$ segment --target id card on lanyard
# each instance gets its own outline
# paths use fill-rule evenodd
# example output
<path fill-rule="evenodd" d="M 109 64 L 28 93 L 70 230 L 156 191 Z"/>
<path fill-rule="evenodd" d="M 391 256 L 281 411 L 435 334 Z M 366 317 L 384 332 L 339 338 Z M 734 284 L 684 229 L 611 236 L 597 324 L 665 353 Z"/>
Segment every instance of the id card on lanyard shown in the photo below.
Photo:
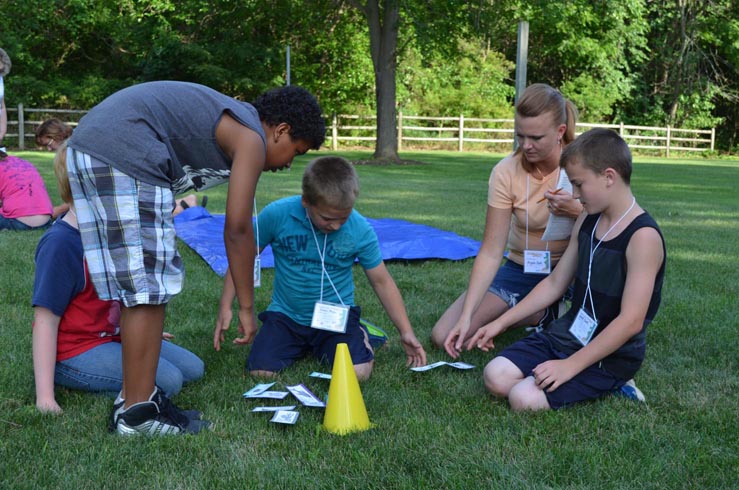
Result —
<path fill-rule="evenodd" d="M 345 333 L 349 317 L 350 307 L 344 304 L 339 293 L 325 267 L 325 259 L 328 235 L 324 233 L 324 245 L 322 251 L 319 245 L 315 230 L 306 209 L 306 215 L 312 231 L 314 239 L 321 262 L 321 270 L 320 295 L 319 299 L 315 304 L 311 323 L 311 327 L 316 329 L 329 331 L 337 333 Z M 323 300 L 324 277 L 328 278 L 328 280 L 341 304 L 332 303 Z"/>
<path fill-rule="evenodd" d="M 312 328 L 340 333 L 345 333 L 350 309 L 347 305 L 336 304 L 322 301 L 315 302 L 315 306 L 311 324 Z"/>
<path fill-rule="evenodd" d="M 549 274 L 551 271 L 551 256 L 550 251 L 530 250 L 524 250 L 524 273 L 535 274 Z"/>
<path fill-rule="evenodd" d="M 528 223 L 529 217 L 529 210 L 528 206 L 529 198 L 529 192 L 530 184 L 529 177 L 527 174 L 526 209 L 526 235 L 525 233 L 526 245 L 524 251 L 524 273 L 529 274 L 539 274 L 546 275 L 551 273 L 551 254 L 548 250 L 548 242 L 547 245 L 547 250 L 528 250 L 528 241 L 529 227 Z"/>
<path fill-rule="evenodd" d="M 627 215 L 636 204 L 635 197 L 631 205 L 626 211 L 603 235 L 596 245 L 593 247 L 594 236 L 599 222 L 602 215 L 598 217 L 591 233 L 589 255 L 587 283 L 582 305 L 575 319 L 570 327 L 569 331 L 584 347 L 588 344 L 592 338 L 598 326 L 598 321 L 595 312 L 595 308 L 591 288 L 591 282 L 593 259 L 596 251 L 610 233 Z M 586 311 L 586 302 L 589 298 L 592 316 Z"/>
<path fill-rule="evenodd" d="M 261 262 L 259 240 L 259 233 L 258 218 L 256 198 L 254 198 L 253 207 L 253 213 L 255 216 L 255 226 L 256 248 L 256 254 L 254 262 L 253 277 L 253 287 L 256 288 L 260 287 L 261 283 Z"/>

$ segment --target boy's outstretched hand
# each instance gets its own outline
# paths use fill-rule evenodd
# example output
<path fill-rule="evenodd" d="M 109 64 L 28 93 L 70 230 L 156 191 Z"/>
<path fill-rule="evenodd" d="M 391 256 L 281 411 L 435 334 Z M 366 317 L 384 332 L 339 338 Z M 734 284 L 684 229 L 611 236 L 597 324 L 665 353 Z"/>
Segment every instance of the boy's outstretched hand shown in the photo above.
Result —
<path fill-rule="evenodd" d="M 469 329 L 469 321 L 461 319 L 457 321 L 457 322 L 447 335 L 447 336 L 443 345 L 446 352 L 454 359 L 458 358 L 462 349 L 464 339 L 466 336 Z"/>
<path fill-rule="evenodd" d="M 250 344 L 256 333 L 256 320 L 253 314 L 245 313 L 243 316 L 240 311 L 239 316 L 238 337 L 233 340 L 234 344 L 241 345 Z M 214 331 L 213 344 L 216 351 L 220 351 L 221 343 L 225 341 L 225 331 L 229 329 L 233 314 L 230 307 L 220 309 Z"/>
<path fill-rule="evenodd" d="M 485 352 L 489 352 L 490 350 L 495 348 L 493 340 L 501 331 L 499 327 L 493 322 L 482 327 L 469 339 L 466 345 L 466 350 L 472 350 L 473 348 L 477 348 Z"/>
<path fill-rule="evenodd" d="M 421 344 L 412 332 L 401 335 L 401 341 L 407 357 L 407 361 L 406 366 L 415 367 L 425 366 L 427 363 L 426 354 Z"/>

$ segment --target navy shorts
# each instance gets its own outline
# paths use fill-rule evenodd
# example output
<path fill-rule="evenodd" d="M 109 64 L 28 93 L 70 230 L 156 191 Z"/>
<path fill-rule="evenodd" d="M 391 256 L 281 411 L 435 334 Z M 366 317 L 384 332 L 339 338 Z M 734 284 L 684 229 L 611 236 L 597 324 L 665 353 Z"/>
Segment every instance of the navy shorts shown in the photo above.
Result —
<path fill-rule="evenodd" d="M 506 262 L 500 266 L 496 275 L 488 291 L 499 297 L 507 304 L 509 308 L 513 308 L 519 300 L 523 299 L 532 290 L 544 279 L 549 276 L 546 274 L 525 274 L 523 266 L 506 259 Z"/>
<path fill-rule="evenodd" d="M 552 409 L 558 409 L 576 403 L 598 398 L 620 388 L 627 380 L 620 380 L 601 367 L 598 363 L 587 368 L 552 392 L 543 391 Z M 533 369 L 538 365 L 549 360 L 563 359 L 570 357 L 553 347 L 550 339 L 543 333 L 535 333 L 516 342 L 503 350 L 499 355 L 513 362 L 521 371 L 525 377 L 533 376 Z"/>
<path fill-rule="evenodd" d="M 332 365 L 338 343 L 346 343 L 354 365 L 367 363 L 375 359 L 366 328 L 360 324 L 360 308 L 354 305 L 350 310 L 346 331 L 344 334 L 315 329 L 298 323 L 283 313 L 270 311 L 262 312 L 259 316 L 262 325 L 256 336 L 247 360 L 247 371 L 261 370 L 275 372 L 281 371 L 310 353 L 321 362 Z"/>

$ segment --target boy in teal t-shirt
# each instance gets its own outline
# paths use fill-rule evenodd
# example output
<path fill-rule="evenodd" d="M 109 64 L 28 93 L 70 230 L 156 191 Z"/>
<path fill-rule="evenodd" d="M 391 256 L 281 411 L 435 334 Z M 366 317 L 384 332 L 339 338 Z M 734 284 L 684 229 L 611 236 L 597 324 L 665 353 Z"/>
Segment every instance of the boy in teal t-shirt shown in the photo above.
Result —
<path fill-rule="evenodd" d="M 258 245 L 261 249 L 271 244 L 275 262 L 275 273 L 272 300 L 266 311 L 258 315 L 263 324 L 258 333 L 238 327 L 242 337 L 235 339 L 234 343 L 245 344 L 255 340 L 247 362 L 247 369 L 254 375 L 271 376 L 310 353 L 322 361 L 332 364 L 337 343 L 347 343 L 358 379 L 367 379 L 372 371 L 374 356 L 366 328 L 360 324 L 360 308 L 354 304 L 354 288 L 352 268 L 356 258 L 365 271 L 371 285 L 400 334 L 409 365 L 421 366 L 426 364 L 426 353 L 414 333 L 406 312 L 401 294 L 383 262 L 375 232 L 363 216 L 352 208 L 359 191 L 358 177 L 352 165 L 341 157 L 322 157 L 310 162 L 303 175 L 303 195 L 285 198 L 268 205 L 258 216 Z M 232 317 L 233 289 L 229 271 L 226 276 L 219 316 L 214 335 L 214 345 L 218 350 Z"/>

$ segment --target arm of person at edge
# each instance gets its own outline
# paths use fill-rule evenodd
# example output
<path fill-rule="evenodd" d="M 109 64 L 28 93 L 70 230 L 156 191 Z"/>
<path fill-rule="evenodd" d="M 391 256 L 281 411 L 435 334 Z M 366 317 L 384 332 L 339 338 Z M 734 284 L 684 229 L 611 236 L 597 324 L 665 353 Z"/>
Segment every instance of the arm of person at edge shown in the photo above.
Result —
<path fill-rule="evenodd" d="M 421 344 L 416 337 L 409 320 L 402 296 L 395 282 L 382 261 L 378 266 L 364 271 L 372 287 L 388 315 L 395 325 L 400 335 L 403 348 L 407 357 L 406 366 L 418 367 L 427 365 L 426 353 Z"/>
<path fill-rule="evenodd" d="M 61 215 L 67 212 L 70 208 L 69 204 L 67 203 L 63 203 L 61 204 L 53 207 L 52 219 L 56 219 L 57 218 Z"/>
<path fill-rule="evenodd" d="M 3 146 L 2 143 L 7 131 L 7 112 L 4 100 L 4 98 L 0 98 L 0 146 Z"/>
<path fill-rule="evenodd" d="M 565 191 L 561 191 L 555 194 L 552 190 L 544 192 L 544 196 L 548 201 L 548 208 L 550 213 L 556 216 L 567 217 L 577 219 L 580 215 L 582 213 L 583 207 L 579 200 L 575 199 L 572 194 Z"/>
<path fill-rule="evenodd" d="M 469 330 L 472 316 L 479 306 L 502 262 L 511 224 L 512 209 L 504 209 L 488 206 L 483 240 L 478 253 L 474 261 L 460 317 L 445 339 L 444 346 L 447 353 L 454 359 L 458 358 L 462 350 L 463 344 Z"/>
<path fill-rule="evenodd" d="M 265 167 L 266 151 L 263 141 L 257 133 L 242 125 L 225 112 L 216 128 L 216 139 L 223 152 L 232 160 L 232 165 L 227 198 L 224 234 L 224 239 L 235 295 L 239 302 L 238 317 L 238 330 L 240 337 L 233 341 L 237 344 L 249 344 L 256 333 L 256 320 L 253 306 L 254 300 L 253 273 L 255 250 L 254 232 L 252 222 L 253 204 L 256 186 L 261 173 Z M 215 338 L 220 336 L 217 331 L 214 337 L 214 346 L 218 351 L 221 344 L 216 345 Z M 223 328 L 223 324 L 218 323 L 216 329 Z"/>
<path fill-rule="evenodd" d="M 562 296 L 572 282 L 577 267 L 578 245 L 577 237 L 583 221 L 586 215 L 583 214 L 574 225 L 568 246 L 553 271 L 545 278 L 528 294 L 512 308 L 505 312 L 501 316 L 480 328 L 466 343 L 466 349 L 470 350 L 476 347 L 486 352 L 494 348 L 493 339 L 507 330 L 510 326 L 518 324 L 524 319 L 554 303 Z"/>
<path fill-rule="evenodd" d="M 36 399 L 36 406 L 39 411 L 51 413 L 61 413 L 62 409 L 55 400 L 54 385 L 54 379 L 57 349 L 57 337 L 60 318 L 47 308 L 36 306 L 34 310 L 34 320 L 32 338 L 32 346 Z"/>
<path fill-rule="evenodd" d="M 658 232 L 652 228 L 642 228 L 633 235 L 626 251 L 628 269 L 619 315 L 586 345 L 565 359 L 547 361 L 536 366 L 533 370 L 535 382 L 540 389 L 552 392 L 588 367 L 600 361 L 614 352 L 642 330 L 652 294 L 656 276 L 664 258 L 661 239 Z"/>

